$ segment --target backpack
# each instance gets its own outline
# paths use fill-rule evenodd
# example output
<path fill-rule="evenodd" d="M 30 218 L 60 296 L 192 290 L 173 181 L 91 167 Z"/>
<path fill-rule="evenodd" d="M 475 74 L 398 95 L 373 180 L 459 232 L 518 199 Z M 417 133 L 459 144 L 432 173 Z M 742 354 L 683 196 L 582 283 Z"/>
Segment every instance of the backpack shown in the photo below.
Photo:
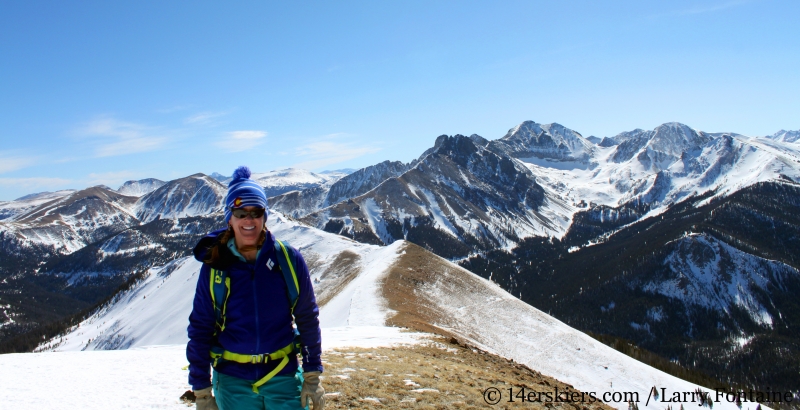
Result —
<path fill-rule="evenodd" d="M 219 360 L 253 364 L 264 363 L 270 360 L 281 360 L 277 367 L 265 377 L 257 381 L 253 386 L 254 393 L 258 394 L 258 387 L 265 383 L 286 366 L 289 360 L 290 355 L 295 355 L 301 351 L 301 343 L 298 330 L 295 326 L 293 343 L 273 353 L 254 355 L 246 355 L 227 351 L 216 345 L 212 346 L 210 354 L 215 368 Z M 279 266 L 287 286 L 291 316 L 294 317 L 293 311 L 299 298 L 299 284 L 295 269 L 298 251 L 286 243 L 276 240 L 274 245 Z M 225 329 L 226 311 L 226 303 L 230 293 L 230 278 L 225 271 L 212 268 L 210 274 L 210 290 L 215 312 L 215 325 L 214 338 Z"/>

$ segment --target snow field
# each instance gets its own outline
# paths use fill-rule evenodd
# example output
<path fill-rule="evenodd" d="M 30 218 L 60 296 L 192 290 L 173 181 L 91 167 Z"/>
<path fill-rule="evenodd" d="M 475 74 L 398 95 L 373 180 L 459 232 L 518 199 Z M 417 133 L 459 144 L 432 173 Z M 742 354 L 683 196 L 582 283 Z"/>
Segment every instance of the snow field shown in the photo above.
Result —
<path fill-rule="evenodd" d="M 182 370 L 187 364 L 184 344 L 140 347 L 124 350 L 48 352 L 0 355 L 0 398 L 3 408 L 26 410 L 55 409 L 107 410 L 116 409 L 188 409 L 178 398 L 185 392 L 192 389 L 188 382 L 188 370 Z M 325 351 L 345 347 L 374 348 L 416 343 L 426 338 L 425 334 L 400 331 L 402 329 L 377 326 L 323 328 L 323 347 Z"/>

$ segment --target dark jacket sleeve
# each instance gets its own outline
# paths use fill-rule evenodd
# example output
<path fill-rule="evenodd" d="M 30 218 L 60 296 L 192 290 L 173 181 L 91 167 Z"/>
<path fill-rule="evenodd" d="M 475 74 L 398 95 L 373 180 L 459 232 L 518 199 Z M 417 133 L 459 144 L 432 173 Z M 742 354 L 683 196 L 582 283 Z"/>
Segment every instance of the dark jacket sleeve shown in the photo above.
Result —
<path fill-rule="evenodd" d="M 305 372 L 316 371 L 323 371 L 323 367 L 321 361 L 321 333 L 318 316 L 319 312 L 310 277 L 307 266 L 302 256 L 297 251 L 297 261 L 296 265 L 300 289 L 298 301 L 294 310 L 295 322 L 299 331 L 303 346 L 302 351 L 303 363 L 302 367 Z"/>
<path fill-rule="evenodd" d="M 189 318 L 188 335 L 189 341 L 187 345 L 186 355 L 189 362 L 189 383 L 194 391 L 211 386 L 210 369 L 211 365 L 210 350 L 212 345 L 215 326 L 215 314 L 210 292 L 210 269 L 207 264 L 203 264 L 198 276 L 198 280 L 193 305 L 193 309 Z"/>

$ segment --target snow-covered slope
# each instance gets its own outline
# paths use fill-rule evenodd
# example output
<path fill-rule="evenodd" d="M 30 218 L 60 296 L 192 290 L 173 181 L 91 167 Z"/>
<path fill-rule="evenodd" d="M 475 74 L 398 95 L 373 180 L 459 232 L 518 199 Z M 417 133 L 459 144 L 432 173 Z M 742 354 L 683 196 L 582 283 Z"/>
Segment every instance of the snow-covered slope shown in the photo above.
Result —
<path fill-rule="evenodd" d="M 790 131 L 780 130 L 774 134 L 765 138 L 767 138 L 782 142 L 793 143 L 800 141 L 800 130 Z"/>
<path fill-rule="evenodd" d="M 656 214 L 689 197 L 711 191 L 716 192 L 710 199 L 729 194 L 759 182 L 782 179 L 784 175 L 796 181 L 800 178 L 800 153 L 796 147 L 766 139 L 751 138 L 729 133 L 714 134 L 697 131 L 680 123 L 666 123 L 651 131 L 635 130 L 606 139 L 594 150 L 590 167 L 570 167 L 561 162 L 524 159 L 539 183 L 548 188 L 568 202 L 575 204 L 593 204 L 615 207 L 631 203 L 648 205 L 651 210 L 646 216 Z"/>
<path fill-rule="evenodd" d="M 82 323 L 69 335 L 42 347 L 47 350 L 69 351 L 80 350 L 105 350 L 155 345 L 187 343 L 186 328 L 200 264 L 191 257 L 185 257 L 160 267 L 151 269 L 147 277 L 132 290 L 121 295 L 112 303 Z M 307 262 L 315 284 L 315 293 L 322 306 L 348 282 L 369 268 L 376 261 L 384 260 L 383 249 L 377 246 L 364 244 L 289 221 L 276 213 L 270 216 L 269 227 L 276 236 L 301 250 Z"/>
<path fill-rule="evenodd" d="M 59 195 L 55 198 L 27 211 L 14 216 L 11 220 L 0 222 L 0 230 L 15 237 L 18 241 L 51 246 L 63 253 L 71 253 L 106 236 L 138 224 L 138 221 L 131 211 L 136 198 L 121 195 L 104 187 L 96 186 L 63 196 Z"/>
<path fill-rule="evenodd" d="M 140 197 L 153 191 L 164 185 L 166 182 L 153 178 L 147 178 L 147 179 L 127 181 L 117 189 L 117 192 L 124 195 L 131 196 Z"/>
<path fill-rule="evenodd" d="M 795 144 L 764 138 L 751 138 L 731 133 L 707 133 L 679 123 L 665 123 L 650 131 L 638 129 L 606 138 L 596 145 L 576 132 L 558 124 L 543 124 L 527 121 L 510 130 L 502 139 L 488 141 L 479 136 L 443 136 L 401 175 L 388 178 L 368 191 L 335 204 L 321 200 L 323 191 L 292 193 L 276 198 L 277 207 L 297 217 L 316 207 L 331 206 L 305 216 L 303 220 L 321 229 L 345 235 L 364 242 L 388 244 L 397 239 L 408 239 L 448 258 L 460 258 L 472 253 L 498 248 L 512 249 L 527 237 L 563 237 L 569 230 L 576 213 L 599 206 L 636 208 L 635 220 L 659 214 L 681 201 L 709 192 L 708 200 L 728 195 L 759 182 L 779 180 L 800 181 L 800 151 Z M 336 183 L 341 185 L 355 174 Z"/>
<path fill-rule="evenodd" d="M 33 194 L 23 196 L 12 201 L 0 201 L 0 220 L 11 221 L 14 216 L 25 213 L 45 203 L 62 198 L 75 192 L 75 190 L 60 190 L 62 191 L 50 192 L 44 192 Z"/>
<path fill-rule="evenodd" d="M 275 196 L 288 192 L 320 187 L 328 187 L 346 175 L 345 171 L 334 171 L 322 173 L 315 173 L 307 170 L 294 168 L 285 168 L 287 169 L 275 170 L 264 173 L 253 173 L 251 178 L 264 187 L 267 197 Z M 230 177 L 224 177 L 217 173 L 213 173 L 214 177 L 221 183 L 226 186 L 231 181 Z"/>
<path fill-rule="evenodd" d="M 301 191 L 292 191 L 270 198 L 270 208 L 293 217 L 301 217 L 342 201 L 359 196 L 371 190 L 387 179 L 399 176 L 410 168 L 410 165 L 397 161 L 393 162 L 388 160 L 381 163 L 366 167 L 342 177 L 332 184 L 308 188 Z"/>
<path fill-rule="evenodd" d="M 595 146 L 580 134 L 557 123 L 547 124 L 541 124 L 531 121 L 526 121 L 509 130 L 505 136 L 498 140 L 489 143 L 491 148 L 502 151 L 513 157 L 533 161 L 537 159 L 545 159 L 562 162 L 572 162 L 589 163 Z"/>
<path fill-rule="evenodd" d="M 689 234 L 669 245 L 673 249 L 664 262 L 670 272 L 662 277 L 656 277 L 642 286 L 642 291 L 660 294 L 683 302 L 687 309 L 700 307 L 731 315 L 734 309 L 744 312 L 755 323 L 766 328 L 772 328 L 773 318 L 764 304 L 769 302 L 770 288 L 786 289 L 785 282 L 791 276 L 800 277 L 800 271 L 781 262 L 768 260 L 743 252 L 707 234 Z M 656 326 L 660 320 L 659 309 L 655 308 L 650 316 Z"/>
<path fill-rule="evenodd" d="M 121 295 L 111 304 L 80 324 L 70 335 L 53 343 L 54 350 L 63 351 L 90 350 L 113 350 L 154 345 L 177 344 L 185 344 L 187 339 L 186 332 L 188 314 L 191 309 L 193 294 L 192 290 L 196 282 L 196 274 L 201 264 L 187 257 L 172 262 L 160 268 L 152 269 L 149 276 L 138 286 L 132 290 Z"/>
<path fill-rule="evenodd" d="M 405 241 L 397 241 L 390 246 L 380 247 L 355 243 L 278 217 L 273 222 L 272 231 L 301 249 L 312 267 L 312 275 L 323 305 L 320 314 L 324 340 L 329 339 L 337 346 L 391 343 L 395 341 L 414 341 L 409 336 L 400 334 L 397 328 L 387 327 L 387 322 L 403 321 L 456 336 L 475 346 L 513 359 L 543 373 L 571 384 L 583 391 L 607 392 L 626 391 L 640 393 L 640 408 L 661 409 L 660 405 L 645 406 L 643 402 L 653 385 L 672 391 L 693 391 L 698 387 L 665 374 L 623 355 L 511 296 L 496 285 Z M 110 305 L 82 323 L 66 336 L 43 344 L 39 350 L 68 351 L 137 348 L 124 356 L 138 354 L 144 360 L 151 354 L 171 354 L 183 358 L 182 348 L 156 349 L 147 346 L 185 343 L 187 321 L 200 264 L 186 257 L 153 271 L 146 280 L 120 296 Z M 159 377 L 166 371 L 158 364 L 118 377 L 127 377 L 131 385 L 137 385 L 134 380 Z M 4 366 L 13 366 L 23 375 L 38 375 L 36 366 L 21 366 L 19 355 L 0 357 Z M 168 384 L 186 383 L 174 370 Z M 183 363 L 176 359 L 164 357 L 164 362 L 172 366 Z M 718 403 L 714 407 L 733 410 L 733 404 Z M 66 363 L 75 360 L 73 354 L 62 353 Z M 627 409 L 628 403 L 614 403 L 615 408 Z M 38 356 L 30 355 L 30 364 L 38 360 Z"/>
<path fill-rule="evenodd" d="M 187 177 L 171 181 L 151 192 L 141 197 L 136 203 L 134 210 L 137 217 L 143 224 L 157 219 L 171 219 L 192 216 L 206 215 L 222 209 L 227 189 L 215 179 L 202 174 L 195 174 Z"/>
<path fill-rule="evenodd" d="M 338 173 L 328 174 L 316 173 L 302 169 L 288 168 L 289 169 L 276 170 L 265 173 L 259 173 L 253 174 L 252 178 L 257 181 L 260 185 L 264 186 L 267 197 L 278 195 L 286 192 L 305 189 L 318 186 L 330 186 L 344 175 Z"/>
<path fill-rule="evenodd" d="M 663 409 L 665 405 L 651 401 L 648 407 L 644 402 L 654 385 L 671 391 L 695 391 L 698 386 L 662 372 L 630 358 L 578 331 L 509 294 L 492 282 L 479 277 L 448 261 L 428 257 L 426 251 L 410 243 L 395 246 L 400 258 L 385 277 L 382 290 L 390 309 L 396 309 L 394 321 L 398 323 L 421 323 L 450 334 L 482 349 L 510 358 L 542 373 L 573 385 L 581 391 L 608 392 L 638 392 L 641 402 L 637 405 L 642 409 Z M 733 410 L 733 404 L 718 402 L 713 406 Z M 628 403 L 607 403 L 619 409 L 628 409 Z"/>
<path fill-rule="evenodd" d="M 387 179 L 401 175 L 409 169 L 410 165 L 397 161 L 386 161 L 366 167 L 356 171 L 344 177 L 332 184 L 326 195 L 322 207 L 332 205 L 347 199 L 356 197 L 374 188 Z"/>
<path fill-rule="evenodd" d="M 562 236 L 569 226 L 570 218 L 575 209 L 538 184 L 535 175 L 521 163 L 485 147 L 485 140 L 477 136 L 467 137 L 462 135 L 450 136 L 439 136 L 433 148 L 425 152 L 411 169 L 397 177 L 390 178 L 366 193 L 307 216 L 303 220 L 319 228 L 349 236 L 366 242 L 388 244 L 399 239 L 408 239 L 435 250 L 437 254 L 447 257 L 463 257 L 478 248 L 513 247 L 519 239 L 532 236 Z"/>

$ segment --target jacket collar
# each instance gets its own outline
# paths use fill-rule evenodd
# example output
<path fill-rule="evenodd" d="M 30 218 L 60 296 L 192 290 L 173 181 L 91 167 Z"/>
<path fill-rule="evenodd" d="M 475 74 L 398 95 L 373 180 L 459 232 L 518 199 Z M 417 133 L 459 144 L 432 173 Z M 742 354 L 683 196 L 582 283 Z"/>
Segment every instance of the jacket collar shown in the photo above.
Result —
<path fill-rule="evenodd" d="M 207 253 L 212 246 L 216 246 L 220 238 L 226 229 L 222 229 L 213 231 L 204 236 L 192 250 L 196 260 L 203 262 Z M 265 240 L 257 256 L 256 263 L 262 263 L 261 260 L 268 257 L 272 253 L 274 253 L 275 239 L 271 232 L 267 230 Z M 223 260 L 239 260 L 228 248 L 228 247 L 224 245 L 220 247 L 221 256 Z"/>

